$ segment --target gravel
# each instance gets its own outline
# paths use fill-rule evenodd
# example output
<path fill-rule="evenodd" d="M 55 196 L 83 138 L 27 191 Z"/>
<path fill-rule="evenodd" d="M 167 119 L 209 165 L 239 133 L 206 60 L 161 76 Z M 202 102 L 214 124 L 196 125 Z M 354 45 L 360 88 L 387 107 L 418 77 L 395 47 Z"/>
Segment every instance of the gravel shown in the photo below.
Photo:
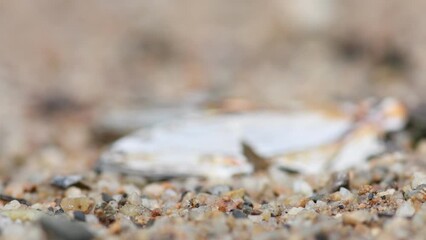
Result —
<path fill-rule="evenodd" d="M 208 178 L 191 176 L 162 179 L 145 178 L 139 175 L 129 175 L 93 169 L 92 165 L 81 164 L 84 160 L 76 160 L 73 164 L 63 161 L 60 148 L 49 148 L 47 165 L 26 164 L 21 171 L 4 180 L 0 200 L 0 227 L 5 238 L 13 236 L 25 236 L 29 239 L 183 239 L 284 239 L 330 239 L 415 238 L 424 236 L 424 226 L 426 222 L 426 165 L 421 151 L 414 148 L 403 150 L 387 150 L 358 165 L 341 170 L 325 171 L 318 173 L 284 171 L 279 168 L 259 169 L 253 173 L 236 175 L 229 178 Z M 74 164 L 86 167 L 81 170 L 59 175 L 58 168 L 69 168 Z M 178 168 L 179 162 L 171 162 L 169 168 Z"/>

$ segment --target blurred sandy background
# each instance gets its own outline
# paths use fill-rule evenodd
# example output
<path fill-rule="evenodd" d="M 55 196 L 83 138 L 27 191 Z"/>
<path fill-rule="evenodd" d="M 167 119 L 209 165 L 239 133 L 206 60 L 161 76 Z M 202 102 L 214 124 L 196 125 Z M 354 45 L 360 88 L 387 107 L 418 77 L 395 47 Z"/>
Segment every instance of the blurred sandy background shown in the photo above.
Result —
<path fill-rule="evenodd" d="M 93 125 L 105 112 L 122 108 L 142 108 L 147 105 L 162 106 L 194 105 L 231 97 L 246 98 L 262 104 L 281 105 L 296 101 L 328 101 L 357 100 L 371 96 L 395 96 L 405 100 L 410 107 L 421 105 L 426 87 L 426 29 L 421 27 L 426 21 L 425 9 L 426 2 L 415 0 L 409 2 L 393 0 L 311 0 L 263 1 L 245 0 L 223 1 L 218 0 L 202 1 L 197 0 L 113 1 L 68 1 L 62 0 L 48 1 L 0 0 L 0 157 L 4 164 L 0 168 L 7 169 L 34 162 L 60 165 L 67 160 L 95 161 L 98 152 L 91 129 Z M 78 165 L 72 169 L 86 168 Z"/>

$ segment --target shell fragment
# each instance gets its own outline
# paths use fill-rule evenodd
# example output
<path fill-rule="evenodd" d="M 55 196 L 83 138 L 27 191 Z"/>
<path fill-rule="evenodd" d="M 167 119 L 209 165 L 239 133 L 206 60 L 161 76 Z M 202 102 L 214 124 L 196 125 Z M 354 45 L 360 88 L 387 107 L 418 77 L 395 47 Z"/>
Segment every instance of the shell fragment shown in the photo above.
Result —
<path fill-rule="evenodd" d="M 100 170 L 110 170 L 129 173 L 134 173 L 148 177 L 161 177 L 198 176 L 217 178 L 228 178 L 237 174 L 248 174 L 253 172 L 253 166 L 244 154 L 243 143 L 249 145 L 255 153 L 268 161 L 270 166 L 283 167 L 303 173 L 318 173 L 329 170 L 339 170 L 361 164 L 369 157 L 384 151 L 384 145 L 380 137 L 386 132 L 399 130 L 405 125 L 406 113 L 402 104 L 393 99 L 387 99 L 378 104 L 367 103 L 352 108 L 348 111 L 342 111 L 338 114 L 331 114 L 317 111 L 285 112 L 262 111 L 233 114 L 200 115 L 183 118 L 179 120 L 160 124 L 150 128 L 141 130 L 116 142 L 101 158 L 99 165 Z"/>

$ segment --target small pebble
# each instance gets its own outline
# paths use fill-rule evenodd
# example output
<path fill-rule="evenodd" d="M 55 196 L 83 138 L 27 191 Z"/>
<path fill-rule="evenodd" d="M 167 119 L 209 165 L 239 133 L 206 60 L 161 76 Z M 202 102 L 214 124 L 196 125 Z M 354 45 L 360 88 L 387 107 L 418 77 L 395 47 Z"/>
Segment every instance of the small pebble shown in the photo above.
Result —
<path fill-rule="evenodd" d="M 140 205 L 142 201 L 141 202 L 141 198 L 139 194 L 135 192 L 134 192 L 130 194 L 127 199 L 128 202 L 133 205 Z"/>
<path fill-rule="evenodd" d="M 78 197 L 76 198 L 65 198 L 61 200 L 60 206 L 66 211 L 81 211 L 85 213 L 89 213 L 93 207 L 94 206 L 94 202 L 93 199 L 85 197 Z"/>
<path fill-rule="evenodd" d="M 228 196 L 232 199 L 239 199 L 243 198 L 244 194 L 245 196 L 245 190 L 243 188 L 239 188 L 241 189 L 238 189 L 225 193 L 224 196 Z"/>
<path fill-rule="evenodd" d="M 421 172 L 416 172 L 415 174 L 414 172 L 413 178 L 411 183 L 411 187 L 414 189 L 418 187 L 419 185 L 426 184 L 426 174 L 425 174 Z"/>
<path fill-rule="evenodd" d="M 392 195 L 394 194 L 396 190 L 392 188 L 390 189 L 389 189 L 385 191 L 377 193 L 377 196 L 381 197 L 386 196 Z"/>
<path fill-rule="evenodd" d="M 53 178 L 51 183 L 52 185 L 62 189 L 66 189 L 72 186 L 74 186 L 78 185 L 81 187 L 87 188 L 87 186 L 82 183 L 83 177 L 79 175 L 72 175 L 68 176 L 56 176 Z"/>
<path fill-rule="evenodd" d="M 414 208 L 411 200 L 409 200 L 405 202 L 397 209 L 396 214 L 396 216 L 401 217 L 411 217 L 413 216 L 415 212 L 415 208 Z"/>
<path fill-rule="evenodd" d="M 238 209 L 232 209 L 231 212 L 233 217 L 238 219 L 243 218 L 247 218 L 247 214 L 246 214 L 242 211 Z"/>
<path fill-rule="evenodd" d="M 69 187 L 65 192 L 65 196 L 71 198 L 78 197 L 82 197 L 83 195 L 83 194 L 80 188 L 74 187 Z"/>
<path fill-rule="evenodd" d="M 296 215 L 305 209 L 301 207 L 294 207 L 292 208 L 288 211 L 289 216 L 290 215 Z"/>
<path fill-rule="evenodd" d="M 371 216 L 367 211 L 363 210 L 359 210 L 357 211 L 351 212 L 347 212 L 343 214 L 343 223 L 351 225 L 355 225 L 367 222 L 368 221 L 371 219 Z"/>
<path fill-rule="evenodd" d="M 18 202 L 20 201 L 14 200 L 6 204 L 3 208 L 5 210 L 12 210 L 17 209 L 22 205 Z"/>
<path fill-rule="evenodd" d="M 349 200 L 353 199 L 353 194 L 347 189 L 343 187 L 341 187 L 339 191 L 340 194 L 342 198 L 342 200 Z"/>
<path fill-rule="evenodd" d="M 127 203 L 125 205 L 120 208 L 120 212 L 127 216 L 134 217 L 139 215 L 143 213 L 145 209 L 144 207 Z"/>
<path fill-rule="evenodd" d="M 94 235 L 83 225 L 77 222 L 73 222 L 63 218 L 55 217 L 44 217 L 39 221 L 42 227 L 46 233 L 49 239 L 53 239 L 76 240 L 90 240 L 94 238 Z"/>
<path fill-rule="evenodd" d="M 108 194 L 103 192 L 104 193 L 101 193 L 102 196 L 102 200 L 106 202 L 109 202 L 114 200 L 112 196 Z"/>
<path fill-rule="evenodd" d="M 86 220 L 85 214 L 81 211 L 74 211 L 73 214 L 75 220 L 85 222 Z"/>
<path fill-rule="evenodd" d="M 21 209 L 5 210 L 1 212 L 1 216 L 2 215 L 6 216 L 15 221 L 15 220 L 28 221 L 32 221 L 36 220 L 43 215 L 44 215 L 42 212 L 34 209 L 29 208 L 27 209 Z"/>
<path fill-rule="evenodd" d="M 293 183 L 293 188 L 295 192 L 301 193 L 307 196 L 311 196 L 313 194 L 313 190 L 311 186 L 305 181 L 301 180 L 298 180 Z"/>

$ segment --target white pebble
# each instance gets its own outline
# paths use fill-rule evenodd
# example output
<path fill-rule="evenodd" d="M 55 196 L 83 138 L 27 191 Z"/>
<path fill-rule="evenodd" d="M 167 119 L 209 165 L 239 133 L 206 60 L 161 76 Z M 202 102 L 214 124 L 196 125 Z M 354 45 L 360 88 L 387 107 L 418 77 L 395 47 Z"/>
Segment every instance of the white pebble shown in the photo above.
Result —
<path fill-rule="evenodd" d="M 326 202 L 319 200 L 318 200 L 316 204 L 316 206 L 320 209 L 326 208 L 328 206 Z"/>
<path fill-rule="evenodd" d="M 289 216 L 290 215 L 296 215 L 302 211 L 303 210 L 305 209 L 301 207 L 294 207 L 292 208 L 288 211 Z"/>
<path fill-rule="evenodd" d="M 415 210 L 411 201 L 412 200 L 409 200 L 405 202 L 397 209 L 396 214 L 396 216 L 401 217 L 410 217 L 414 215 L 415 211 Z"/>
<path fill-rule="evenodd" d="M 355 225 L 369 221 L 371 218 L 371 216 L 368 211 L 364 210 L 358 210 L 356 211 L 343 213 L 342 221 L 346 224 Z"/>
<path fill-rule="evenodd" d="M 81 189 L 80 189 L 76 187 L 72 187 L 68 188 L 65 192 L 65 196 L 69 198 L 79 197 L 83 197 L 83 193 L 82 193 Z"/>
<path fill-rule="evenodd" d="M 6 210 L 12 210 L 17 209 L 22 205 L 18 202 L 20 201 L 14 200 L 12 200 L 12 201 L 6 204 L 3 209 Z"/>
<path fill-rule="evenodd" d="M 393 195 L 394 194 L 396 190 L 392 188 L 385 191 L 381 192 L 380 192 L 376 195 L 379 197 L 385 196 L 389 195 Z"/>
<path fill-rule="evenodd" d="M 315 209 L 316 203 L 315 205 L 314 201 L 310 200 L 305 206 L 306 209 Z"/>
<path fill-rule="evenodd" d="M 141 205 L 142 202 L 141 199 L 140 195 L 136 192 L 134 192 L 130 194 L 128 198 L 128 202 L 133 205 Z"/>
<path fill-rule="evenodd" d="M 422 184 L 426 184 L 426 174 L 425 174 L 421 172 L 416 172 L 415 174 L 414 172 L 412 183 L 411 181 L 411 185 L 413 189 L 417 187 Z"/>
<path fill-rule="evenodd" d="M 125 193 L 130 194 L 134 192 L 138 193 L 136 194 L 141 194 L 141 192 L 139 188 L 132 184 L 127 184 L 123 186 L 123 189 Z"/>
<path fill-rule="evenodd" d="M 151 196 L 161 196 L 165 189 L 163 185 L 157 183 L 153 183 L 148 185 L 143 189 L 144 194 Z"/>
<path fill-rule="evenodd" d="M 141 201 L 143 206 L 148 208 L 151 209 L 159 208 L 160 207 L 160 203 L 156 200 L 154 199 L 142 198 Z"/>
<path fill-rule="evenodd" d="M 303 180 L 296 180 L 293 184 L 293 188 L 295 192 L 298 192 L 303 194 L 307 196 L 311 196 L 313 193 L 312 187 L 305 181 Z"/>
<path fill-rule="evenodd" d="M 353 199 L 353 194 L 347 189 L 343 187 L 341 187 L 339 191 L 340 194 L 342 198 L 342 200 L 349 200 Z"/>

